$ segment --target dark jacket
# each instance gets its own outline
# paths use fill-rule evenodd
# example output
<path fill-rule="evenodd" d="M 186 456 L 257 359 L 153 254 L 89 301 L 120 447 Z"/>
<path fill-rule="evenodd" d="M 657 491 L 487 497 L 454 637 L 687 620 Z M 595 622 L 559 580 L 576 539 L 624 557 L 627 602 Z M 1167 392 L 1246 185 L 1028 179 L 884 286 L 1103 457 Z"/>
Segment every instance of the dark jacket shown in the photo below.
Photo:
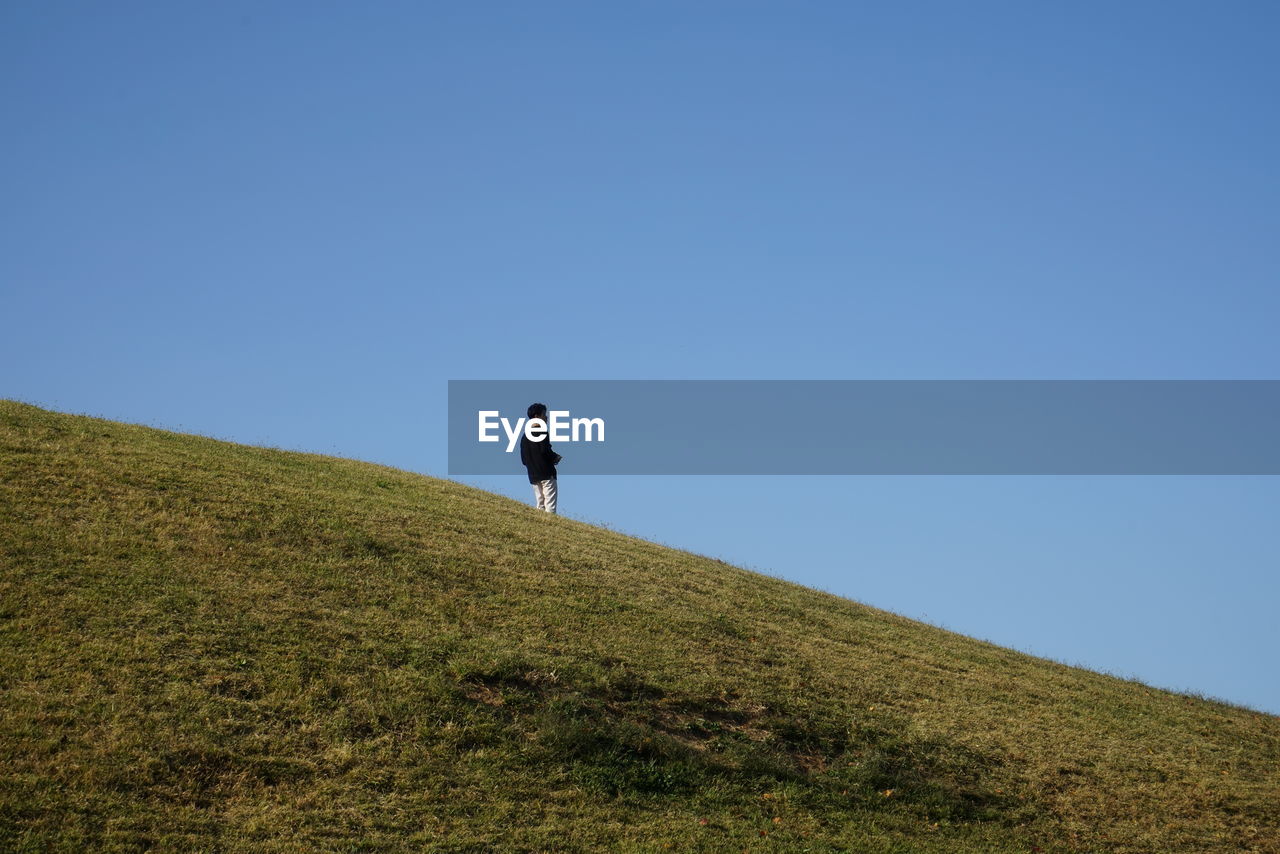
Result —
<path fill-rule="evenodd" d="M 549 437 L 539 442 L 533 442 L 526 436 L 521 437 L 521 462 L 526 466 L 530 483 L 537 483 L 545 480 L 558 478 L 555 465 L 561 457 L 553 451 Z"/>

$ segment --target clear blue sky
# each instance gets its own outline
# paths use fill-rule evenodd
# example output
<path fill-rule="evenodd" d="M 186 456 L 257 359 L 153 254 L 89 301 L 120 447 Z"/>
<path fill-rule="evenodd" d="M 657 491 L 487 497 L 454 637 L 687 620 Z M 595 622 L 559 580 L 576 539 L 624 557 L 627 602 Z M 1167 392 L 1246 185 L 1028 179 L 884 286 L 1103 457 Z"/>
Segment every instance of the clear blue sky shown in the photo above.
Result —
<path fill-rule="evenodd" d="M 1270 2 L 900 3 L 95 3 L 30 1 L 0 6 L 0 307 L 0 395 L 67 411 L 444 473 L 446 380 L 494 378 L 955 379 L 1280 379 L 1280 6 Z M 567 514 L 758 569 L 1036 654 L 1278 712 L 1280 477 L 1055 477 L 575 478 L 566 470 L 560 497 Z M 528 483 L 516 472 L 474 483 L 528 501 Z"/>

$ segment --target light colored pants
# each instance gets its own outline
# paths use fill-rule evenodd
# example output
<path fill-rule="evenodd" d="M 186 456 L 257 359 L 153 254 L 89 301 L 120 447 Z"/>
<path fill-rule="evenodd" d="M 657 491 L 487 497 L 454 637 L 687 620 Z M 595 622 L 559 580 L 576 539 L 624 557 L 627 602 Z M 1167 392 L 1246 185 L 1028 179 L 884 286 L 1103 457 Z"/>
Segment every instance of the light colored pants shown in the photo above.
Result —
<path fill-rule="evenodd" d="M 549 479 L 532 484 L 535 496 L 537 509 L 542 510 L 555 514 L 557 505 L 557 479 Z"/>

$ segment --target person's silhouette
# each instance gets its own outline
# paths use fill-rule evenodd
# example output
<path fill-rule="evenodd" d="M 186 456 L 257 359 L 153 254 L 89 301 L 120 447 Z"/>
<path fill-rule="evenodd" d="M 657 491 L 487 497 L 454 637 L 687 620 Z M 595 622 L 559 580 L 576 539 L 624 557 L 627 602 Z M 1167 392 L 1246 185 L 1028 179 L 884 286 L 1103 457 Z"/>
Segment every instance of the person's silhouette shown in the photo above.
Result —
<path fill-rule="evenodd" d="M 526 428 L 521 439 L 521 461 L 525 465 L 535 496 L 535 501 L 537 508 L 553 514 L 557 513 L 557 476 L 556 465 L 562 458 L 552 450 L 548 426 L 548 434 L 540 441 L 531 441 Z M 547 425 L 548 408 L 543 403 L 533 403 L 528 407 L 527 416 L 530 420 L 539 419 Z"/>

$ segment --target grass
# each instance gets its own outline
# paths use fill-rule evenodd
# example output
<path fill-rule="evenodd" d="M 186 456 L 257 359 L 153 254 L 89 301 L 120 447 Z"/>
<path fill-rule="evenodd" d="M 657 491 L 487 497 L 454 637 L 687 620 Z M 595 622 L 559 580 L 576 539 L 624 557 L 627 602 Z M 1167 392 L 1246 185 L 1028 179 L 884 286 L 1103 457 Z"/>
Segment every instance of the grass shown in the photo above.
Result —
<path fill-rule="evenodd" d="M 446 481 L 356 461 L 278 451 L 47 411 L 6 400 L 0 413 L 0 849 L 20 851 L 488 851 L 1280 852 L 1280 718 L 1030 657 L 767 576 L 533 510 L 516 502 Z"/>

